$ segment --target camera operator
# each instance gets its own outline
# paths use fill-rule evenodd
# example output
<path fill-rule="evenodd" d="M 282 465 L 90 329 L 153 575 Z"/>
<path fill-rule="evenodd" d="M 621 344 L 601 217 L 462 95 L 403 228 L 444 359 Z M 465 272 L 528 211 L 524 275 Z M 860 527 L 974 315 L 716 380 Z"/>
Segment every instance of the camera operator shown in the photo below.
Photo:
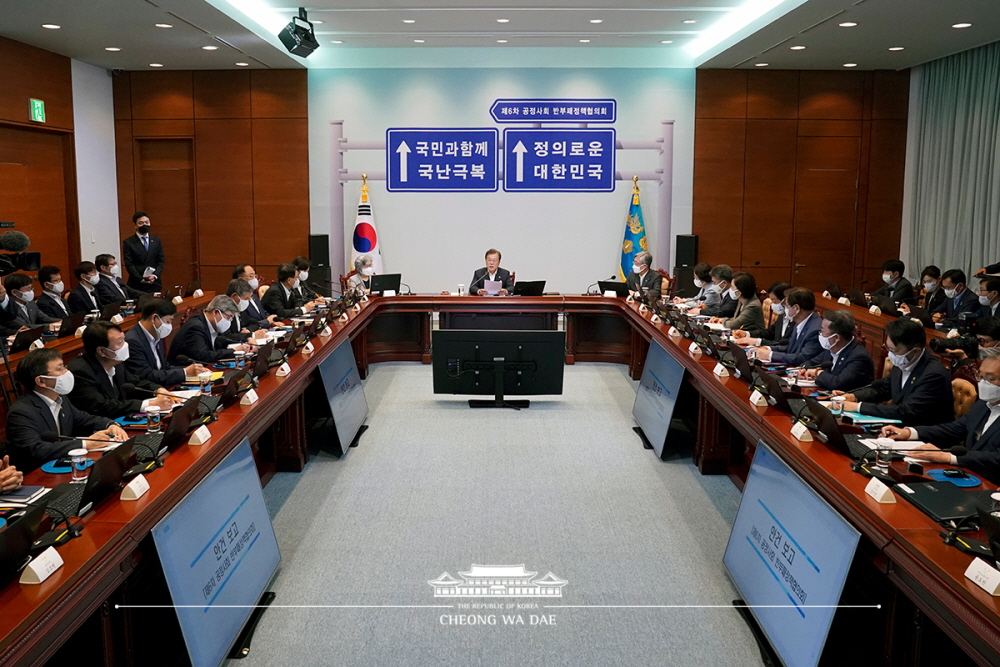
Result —
<path fill-rule="evenodd" d="M 1000 317 L 989 317 L 978 320 L 975 334 L 965 334 L 954 338 L 932 340 L 931 349 L 941 357 L 943 361 L 950 360 L 950 371 L 953 379 L 965 379 L 976 385 L 975 375 L 980 363 L 978 352 L 980 347 L 987 348 L 993 347 L 1000 343 Z"/>

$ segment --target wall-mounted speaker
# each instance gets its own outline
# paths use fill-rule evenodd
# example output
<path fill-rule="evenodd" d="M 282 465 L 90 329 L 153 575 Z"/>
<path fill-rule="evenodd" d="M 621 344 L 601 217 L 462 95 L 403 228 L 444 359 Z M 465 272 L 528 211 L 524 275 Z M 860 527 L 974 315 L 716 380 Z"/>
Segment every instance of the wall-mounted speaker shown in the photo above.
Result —
<path fill-rule="evenodd" d="M 675 267 L 693 267 L 698 261 L 698 235 L 676 235 Z"/>

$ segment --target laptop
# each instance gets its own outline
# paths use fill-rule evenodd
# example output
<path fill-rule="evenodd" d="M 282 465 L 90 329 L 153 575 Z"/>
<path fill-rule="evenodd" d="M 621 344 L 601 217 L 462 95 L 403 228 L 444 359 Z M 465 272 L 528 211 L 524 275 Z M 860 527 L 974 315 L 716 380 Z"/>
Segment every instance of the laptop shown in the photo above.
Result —
<path fill-rule="evenodd" d="M 304 334 L 306 325 L 300 324 L 294 328 L 289 336 L 286 348 L 285 349 L 285 357 L 291 357 L 306 343 Z"/>
<path fill-rule="evenodd" d="M 186 401 L 183 407 L 174 411 L 165 431 L 141 434 L 134 437 L 135 446 L 141 446 L 137 456 L 140 461 L 150 459 L 159 457 L 178 448 L 183 442 L 191 427 L 192 415 L 198 416 L 198 407 L 202 399 L 201 395 L 195 395 Z"/>
<path fill-rule="evenodd" d="M 272 340 L 259 347 L 254 363 L 253 372 L 255 378 L 259 378 L 267 373 L 270 367 L 270 357 L 274 349 L 274 341 Z"/>
<path fill-rule="evenodd" d="M 869 437 L 865 434 L 846 434 L 841 431 L 838 423 L 832 412 L 816 400 L 806 396 L 805 401 L 809 411 L 817 425 L 819 440 L 826 443 L 836 450 L 855 460 L 861 460 L 865 455 L 869 455 L 873 450 L 859 440 Z M 902 455 L 894 455 L 893 459 L 902 458 Z"/>
<path fill-rule="evenodd" d="M 913 483 L 897 484 L 894 488 L 900 496 L 905 498 L 923 512 L 939 523 L 952 522 L 956 524 L 979 514 L 978 504 L 984 493 L 988 499 L 990 491 L 975 491 L 956 486 L 949 481 L 930 481 Z"/>
<path fill-rule="evenodd" d="M 864 293 L 860 290 L 856 288 L 848 288 L 847 295 L 851 303 L 863 308 L 868 309 L 869 305 Z"/>
<path fill-rule="evenodd" d="M 520 281 L 514 284 L 512 294 L 520 296 L 543 296 L 546 281 L 542 280 L 540 281 Z"/>
<path fill-rule="evenodd" d="M 115 301 L 117 302 L 112 302 L 102 307 L 100 313 L 100 319 L 105 320 L 109 320 L 116 315 L 120 314 L 121 308 L 123 301 Z"/>
<path fill-rule="evenodd" d="M 900 313 L 895 302 L 892 298 L 880 295 L 871 295 L 872 304 L 878 306 L 884 315 L 898 317 Z"/>
<path fill-rule="evenodd" d="M 41 505 L 25 507 L 23 514 L 8 523 L 5 529 L 0 532 L 0 583 L 5 583 L 17 575 L 31 561 L 31 549 L 42 521 L 45 515 L 45 507 Z"/>
<path fill-rule="evenodd" d="M 120 444 L 95 461 L 85 483 L 65 483 L 55 487 L 46 497 L 46 513 L 58 520 L 62 520 L 61 512 L 67 516 L 83 516 L 95 506 L 116 492 L 120 488 L 132 451 L 135 439 L 130 439 Z"/>
<path fill-rule="evenodd" d="M 936 325 L 929 311 L 922 307 L 914 306 L 910 306 L 910 317 L 918 319 L 925 328 L 936 329 Z"/>
<path fill-rule="evenodd" d="M 828 281 L 824 284 L 826 284 L 826 291 L 830 293 L 831 297 L 834 299 L 838 299 L 842 297 L 843 293 L 838 283 Z"/>
<path fill-rule="evenodd" d="M 609 291 L 615 292 L 616 297 L 628 297 L 629 291 L 627 283 L 619 281 L 598 281 L 598 286 L 602 295 Z"/>
<path fill-rule="evenodd" d="M 191 297 L 194 291 L 201 288 L 201 280 L 195 280 L 187 284 L 182 295 L 186 298 Z"/>
<path fill-rule="evenodd" d="M 751 365 L 744 349 L 732 342 L 729 346 L 729 352 L 733 360 L 737 377 L 746 382 L 751 383 L 753 382 L 754 369 Z"/>
<path fill-rule="evenodd" d="M 763 385 L 764 392 L 767 396 L 768 403 L 780 411 L 800 419 L 806 411 L 806 401 L 801 398 L 787 397 L 777 374 L 768 372 L 758 372 L 759 385 Z"/>
<path fill-rule="evenodd" d="M 394 274 L 376 274 L 371 277 L 369 287 L 371 294 L 376 294 L 380 295 L 386 290 L 391 290 L 398 294 L 400 289 L 401 281 L 401 274 L 396 273 Z"/>
<path fill-rule="evenodd" d="M 24 351 L 29 349 L 30 345 L 40 338 L 41 338 L 44 332 L 47 328 L 47 324 L 43 326 L 34 328 L 18 332 L 10 346 L 9 353 L 13 354 Z"/>
<path fill-rule="evenodd" d="M 57 338 L 63 338 L 74 335 L 77 329 L 84 324 L 85 318 L 87 314 L 85 311 L 71 314 L 62 320 L 57 336 Z"/>

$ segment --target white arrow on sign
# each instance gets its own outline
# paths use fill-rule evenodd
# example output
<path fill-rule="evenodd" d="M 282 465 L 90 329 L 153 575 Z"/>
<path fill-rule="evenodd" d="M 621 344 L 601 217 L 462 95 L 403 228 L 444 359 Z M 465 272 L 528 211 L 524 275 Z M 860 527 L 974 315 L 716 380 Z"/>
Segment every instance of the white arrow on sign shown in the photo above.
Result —
<path fill-rule="evenodd" d="M 411 151 L 404 139 L 395 151 L 399 154 L 400 168 L 400 176 L 399 178 L 400 182 L 407 182 L 407 176 L 408 172 L 407 167 L 407 156 Z"/>
<path fill-rule="evenodd" d="M 520 140 L 512 150 L 516 157 L 516 182 L 523 182 L 524 178 L 523 171 L 523 157 L 527 150 Z"/>

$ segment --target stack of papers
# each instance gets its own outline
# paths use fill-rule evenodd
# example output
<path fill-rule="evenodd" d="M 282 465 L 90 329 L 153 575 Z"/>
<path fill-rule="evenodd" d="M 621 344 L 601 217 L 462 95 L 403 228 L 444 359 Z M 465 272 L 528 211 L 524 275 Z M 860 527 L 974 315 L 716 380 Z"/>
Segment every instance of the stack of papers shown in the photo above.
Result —
<path fill-rule="evenodd" d="M 222 371 L 213 371 L 212 374 L 212 381 L 213 383 L 223 378 L 224 374 Z M 201 382 L 197 376 L 187 376 L 185 379 L 185 383 L 191 383 L 193 384 Z M 173 393 L 181 393 L 179 392 L 170 392 Z"/>
<path fill-rule="evenodd" d="M 0 505 L 11 507 L 23 507 L 33 502 L 51 490 L 43 486 L 23 486 L 0 495 Z"/>

